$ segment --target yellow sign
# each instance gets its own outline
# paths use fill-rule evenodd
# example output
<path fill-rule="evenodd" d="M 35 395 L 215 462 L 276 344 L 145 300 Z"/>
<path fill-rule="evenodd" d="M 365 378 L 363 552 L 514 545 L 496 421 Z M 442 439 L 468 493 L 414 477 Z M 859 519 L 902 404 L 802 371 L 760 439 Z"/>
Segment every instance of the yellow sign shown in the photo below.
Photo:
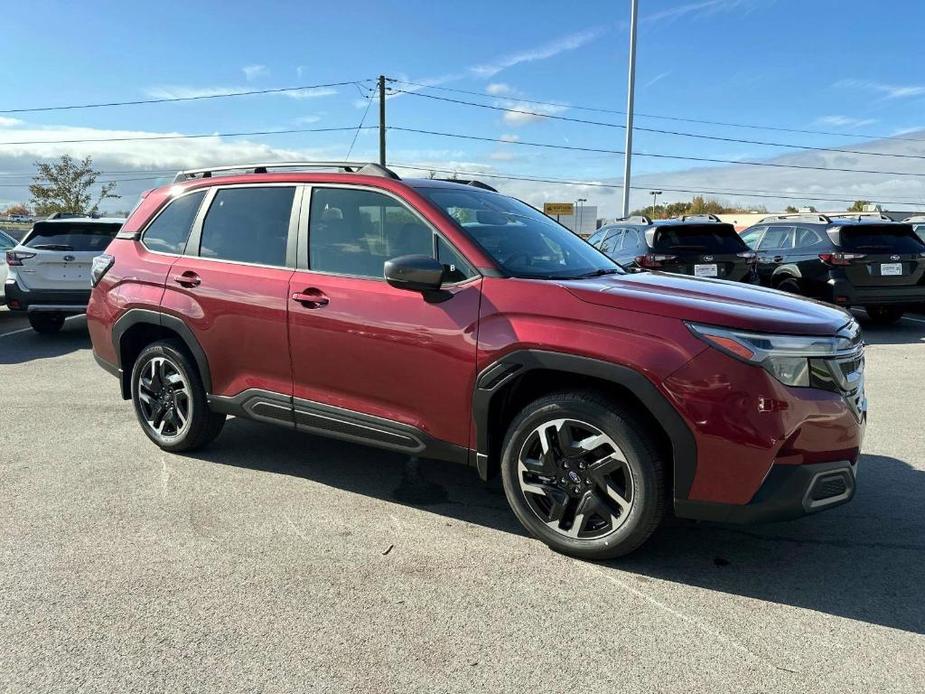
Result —
<path fill-rule="evenodd" d="M 574 203 L 547 203 L 549 202 L 543 204 L 543 212 L 549 216 L 553 216 L 574 215 Z"/>

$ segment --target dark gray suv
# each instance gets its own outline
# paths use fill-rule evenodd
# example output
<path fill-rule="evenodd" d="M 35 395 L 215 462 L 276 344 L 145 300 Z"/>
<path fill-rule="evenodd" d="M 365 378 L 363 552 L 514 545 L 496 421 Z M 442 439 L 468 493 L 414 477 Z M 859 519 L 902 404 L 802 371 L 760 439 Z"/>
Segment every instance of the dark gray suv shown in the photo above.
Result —
<path fill-rule="evenodd" d="M 884 215 L 841 215 L 771 215 L 742 233 L 742 239 L 758 252 L 758 269 L 761 282 L 766 286 L 818 299 L 844 307 L 863 307 L 874 322 L 891 323 L 900 319 L 907 305 L 925 302 L 925 243 L 915 232 L 911 224 L 896 222 Z"/>

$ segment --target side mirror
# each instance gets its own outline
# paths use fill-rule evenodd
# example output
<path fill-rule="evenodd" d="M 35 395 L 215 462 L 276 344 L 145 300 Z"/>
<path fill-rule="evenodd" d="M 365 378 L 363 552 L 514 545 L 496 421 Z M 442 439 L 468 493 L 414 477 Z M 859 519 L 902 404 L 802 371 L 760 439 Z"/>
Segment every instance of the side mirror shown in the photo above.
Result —
<path fill-rule="evenodd" d="M 384 275 L 387 283 L 396 288 L 422 292 L 435 291 L 440 289 L 443 281 L 444 267 L 440 262 L 430 256 L 422 255 L 406 255 L 387 260 L 384 265 Z"/>

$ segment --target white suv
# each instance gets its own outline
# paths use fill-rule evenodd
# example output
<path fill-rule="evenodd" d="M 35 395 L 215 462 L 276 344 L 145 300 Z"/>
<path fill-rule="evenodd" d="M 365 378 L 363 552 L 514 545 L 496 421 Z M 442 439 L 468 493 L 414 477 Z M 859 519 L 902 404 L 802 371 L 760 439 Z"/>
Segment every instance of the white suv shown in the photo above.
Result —
<path fill-rule="evenodd" d="M 104 252 L 123 224 L 124 219 L 79 217 L 38 221 L 20 243 L 6 252 L 8 272 L 4 287 L 7 304 L 11 310 L 27 312 L 31 326 L 39 333 L 54 333 L 61 329 L 66 316 L 85 312 L 91 290 L 91 268 L 93 259 Z"/>

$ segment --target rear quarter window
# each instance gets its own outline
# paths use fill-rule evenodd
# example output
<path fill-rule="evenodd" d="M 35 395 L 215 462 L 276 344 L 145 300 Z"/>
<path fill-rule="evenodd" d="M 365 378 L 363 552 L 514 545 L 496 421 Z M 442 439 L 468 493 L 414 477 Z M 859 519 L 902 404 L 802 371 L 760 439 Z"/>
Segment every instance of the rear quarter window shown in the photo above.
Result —
<path fill-rule="evenodd" d="M 24 246 L 37 249 L 46 248 L 53 250 L 65 250 L 83 252 L 95 251 L 103 252 L 121 228 L 121 224 L 115 223 L 95 223 L 58 221 L 60 222 L 37 222 L 23 241 Z"/>
<path fill-rule="evenodd" d="M 925 244 L 915 232 L 912 226 L 907 224 L 887 225 L 862 225 L 842 227 L 840 233 L 842 248 L 847 251 L 853 251 L 865 253 L 897 253 L 901 254 L 925 252 Z"/>
<path fill-rule="evenodd" d="M 653 247 L 655 251 L 689 252 L 700 253 L 704 252 L 717 253 L 735 253 L 748 250 L 747 246 L 731 224 L 681 224 L 660 228 L 656 231 Z"/>

